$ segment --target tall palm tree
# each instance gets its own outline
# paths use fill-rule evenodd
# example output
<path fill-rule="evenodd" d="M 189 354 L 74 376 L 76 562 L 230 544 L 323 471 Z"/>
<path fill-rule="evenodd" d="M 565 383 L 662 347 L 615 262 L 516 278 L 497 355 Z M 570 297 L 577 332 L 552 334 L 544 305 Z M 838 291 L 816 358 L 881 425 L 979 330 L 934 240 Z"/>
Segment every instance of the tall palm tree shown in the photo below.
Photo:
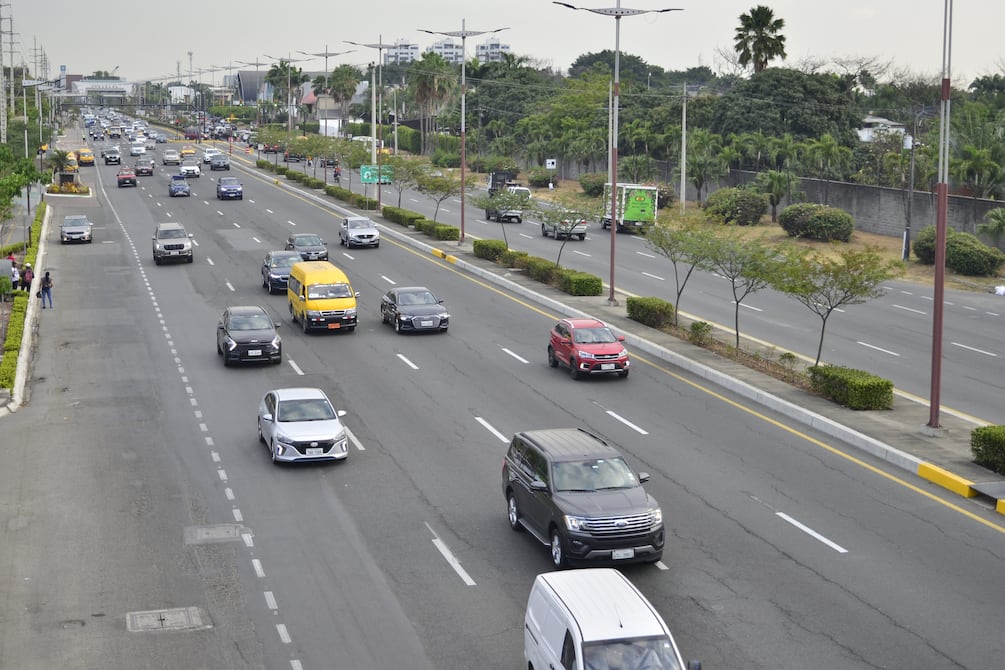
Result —
<path fill-rule="evenodd" d="M 806 150 L 808 155 L 820 171 L 820 175 L 825 181 L 824 205 L 829 201 L 829 183 L 847 163 L 853 154 L 848 147 L 840 145 L 831 134 L 826 133 L 817 140 L 811 143 Z"/>
<path fill-rule="evenodd" d="M 425 52 L 421 59 L 413 61 L 409 68 L 410 89 L 414 100 L 420 111 L 421 121 L 421 148 L 423 153 L 428 153 L 433 147 L 428 138 L 432 129 L 432 119 L 439 111 L 454 89 L 458 78 L 451 65 L 435 52 Z"/>
<path fill-rule="evenodd" d="M 361 71 L 353 65 L 344 64 L 337 67 L 329 73 L 327 77 L 319 76 L 315 79 L 313 84 L 314 90 L 331 96 L 339 108 L 342 121 L 341 128 L 344 134 L 348 132 L 348 106 L 358 87 L 363 75 Z"/>
<path fill-rule="evenodd" d="M 779 33 L 785 25 L 783 19 L 775 17 L 772 9 L 766 6 L 760 5 L 751 9 L 749 13 L 739 15 L 740 25 L 735 32 L 734 43 L 740 65 L 744 66 L 753 65 L 754 74 L 761 73 L 767 66 L 768 62 L 776 58 L 785 58 L 785 36 Z"/>
<path fill-rule="evenodd" d="M 280 59 L 278 63 L 271 66 L 265 77 L 265 81 L 271 85 L 274 92 L 278 92 L 283 105 L 287 107 L 286 112 L 290 114 L 293 106 L 299 104 L 299 96 L 294 94 L 302 84 L 310 80 L 309 75 L 305 74 L 301 68 L 293 67 L 289 61 Z"/>

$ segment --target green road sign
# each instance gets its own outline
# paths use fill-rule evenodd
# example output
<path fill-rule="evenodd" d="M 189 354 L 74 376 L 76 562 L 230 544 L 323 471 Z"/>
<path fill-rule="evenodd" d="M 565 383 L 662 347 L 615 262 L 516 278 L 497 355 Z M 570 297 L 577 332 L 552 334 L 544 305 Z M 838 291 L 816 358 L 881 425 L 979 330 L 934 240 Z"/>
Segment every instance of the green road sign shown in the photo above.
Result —
<path fill-rule="evenodd" d="M 361 181 L 364 184 L 374 184 L 378 183 L 378 166 L 374 165 L 361 165 L 360 169 Z M 381 184 L 390 184 L 393 179 L 393 170 L 392 166 L 386 165 L 381 165 L 379 171 Z"/>

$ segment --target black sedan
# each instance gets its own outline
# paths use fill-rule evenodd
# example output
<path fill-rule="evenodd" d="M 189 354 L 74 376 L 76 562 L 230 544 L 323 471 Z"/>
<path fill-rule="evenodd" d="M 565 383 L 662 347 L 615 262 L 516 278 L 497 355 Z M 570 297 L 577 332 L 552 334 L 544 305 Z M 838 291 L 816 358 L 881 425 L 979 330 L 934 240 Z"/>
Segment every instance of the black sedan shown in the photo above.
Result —
<path fill-rule="evenodd" d="M 259 306 L 231 306 L 226 309 L 218 322 L 217 331 L 217 353 L 223 356 L 224 365 L 228 366 L 234 363 L 269 361 L 274 364 L 281 364 L 282 352 L 281 339 L 277 332 L 279 324 L 273 321 L 265 309 Z"/>
<path fill-rule="evenodd" d="M 450 315 L 439 299 L 425 287 L 396 287 L 388 291 L 382 298 L 380 307 L 382 323 L 392 323 L 396 332 L 413 331 L 432 331 L 447 332 Z"/>
<path fill-rule="evenodd" d="M 283 292 L 287 287 L 292 265 L 303 260 L 297 251 L 277 250 L 269 252 L 265 255 L 261 269 L 262 281 L 262 286 L 272 293 L 278 290 Z"/>

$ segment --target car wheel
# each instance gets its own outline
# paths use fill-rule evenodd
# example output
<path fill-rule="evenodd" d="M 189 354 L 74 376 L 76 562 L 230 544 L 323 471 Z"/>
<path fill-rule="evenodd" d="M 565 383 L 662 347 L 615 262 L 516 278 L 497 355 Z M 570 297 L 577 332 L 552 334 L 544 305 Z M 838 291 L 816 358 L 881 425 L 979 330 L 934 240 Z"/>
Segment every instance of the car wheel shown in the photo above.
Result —
<path fill-rule="evenodd" d="M 216 350 L 218 355 L 222 355 L 223 353 L 222 348 L 221 348 L 218 340 L 217 339 Z"/>
<path fill-rule="evenodd" d="M 580 372 L 579 372 L 575 358 L 570 358 L 569 363 L 570 371 L 570 375 L 574 380 L 578 380 L 580 377 Z"/>
<path fill-rule="evenodd" d="M 395 315 L 394 324 L 394 329 L 396 333 L 400 333 L 401 331 L 401 319 L 396 316 Z"/>
<path fill-rule="evenodd" d="M 189 255 L 187 262 L 190 264 L 194 262 L 194 255 L 190 256 Z"/>
<path fill-rule="evenodd" d="M 382 324 L 387 324 L 388 320 L 386 312 L 384 309 L 381 309 L 381 320 Z"/>
<path fill-rule="evenodd" d="M 258 439 L 262 444 L 266 444 L 266 441 L 262 432 L 261 425 L 261 418 L 259 417 L 257 424 Z"/>
<path fill-rule="evenodd" d="M 511 529 L 519 533 L 523 528 L 520 522 L 520 515 L 515 496 L 511 491 L 507 497 L 507 516 Z"/>
<path fill-rule="evenodd" d="M 280 463 L 277 459 L 274 441 L 270 448 L 270 453 L 271 459 L 274 465 L 278 465 Z"/>
<path fill-rule="evenodd" d="M 623 378 L 627 378 L 629 375 L 629 370 L 624 370 L 618 373 L 619 377 Z"/>
<path fill-rule="evenodd" d="M 223 358 L 223 363 L 225 367 L 229 367 L 231 366 L 231 362 L 229 358 L 225 354 Z"/>
<path fill-rule="evenodd" d="M 522 223 L 522 217 L 516 217 L 516 221 L 518 224 Z"/>
<path fill-rule="evenodd" d="M 554 368 L 558 367 L 559 363 L 557 358 L 555 356 L 553 348 L 549 345 L 547 352 L 548 360 L 549 367 Z"/>
<path fill-rule="evenodd" d="M 586 235 L 585 233 L 581 233 L 577 235 L 579 240 L 584 241 L 586 237 Z"/>
<path fill-rule="evenodd" d="M 154 259 L 155 264 L 159 266 L 160 264 L 161 266 L 161 260 L 160 258 L 155 256 Z"/>
<path fill-rule="evenodd" d="M 567 567 L 567 562 L 564 550 L 564 546 L 561 538 L 557 530 L 553 529 L 551 533 L 551 539 L 550 544 L 553 567 L 557 570 Z"/>
<path fill-rule="evenodd" d="M 544 238 L 548 236 L 545 224 L 541 224 L 541 234 Z"/>
<path fill-rule="evenodd" d="M 305 315 L 301 319 L 302 330 L 305 335 L 309 333 L 309 325 L 308 320 Z"/>
<path fill-rule="evenodd" d="M 380 245 L 378 241 L 377 243 L 373 244 L 374 248 L 379 248 Z"/>

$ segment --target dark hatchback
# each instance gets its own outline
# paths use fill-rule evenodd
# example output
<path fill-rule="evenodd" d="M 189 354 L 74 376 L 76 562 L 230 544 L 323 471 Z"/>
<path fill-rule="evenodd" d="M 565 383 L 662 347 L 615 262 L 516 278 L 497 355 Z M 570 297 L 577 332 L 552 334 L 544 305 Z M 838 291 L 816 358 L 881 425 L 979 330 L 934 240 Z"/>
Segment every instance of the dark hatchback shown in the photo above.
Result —
<path fill-rule="evenodd" d="M 274 364 L 281 364 L 282 352 L 281 339 L 277 331 L 278 325 L 261 306 L 231 306 L 226 309 L 219 320 L 217 328 L 217 353 L 223 356 L 224 365 L 229 366 L 235 363 L 247 363 L 270 362 Z"/>
<path fill-rule="evenodd" d="M 269 252 L 265 255 L 261 269 L 262 287 L 272 293 L 276 291 L 283 291 L 287 289 L 290 272 L 294 264 L 303 260 L 297 251 L 276 250 Z"/>
<path fill-rule="evenodd" d="M 285 249 L 298 252 L 304 261 L 324 260 L 328 260 L 329 256 L 326 242 L 317 234 L 309 233 L 289 235 Z"/>

